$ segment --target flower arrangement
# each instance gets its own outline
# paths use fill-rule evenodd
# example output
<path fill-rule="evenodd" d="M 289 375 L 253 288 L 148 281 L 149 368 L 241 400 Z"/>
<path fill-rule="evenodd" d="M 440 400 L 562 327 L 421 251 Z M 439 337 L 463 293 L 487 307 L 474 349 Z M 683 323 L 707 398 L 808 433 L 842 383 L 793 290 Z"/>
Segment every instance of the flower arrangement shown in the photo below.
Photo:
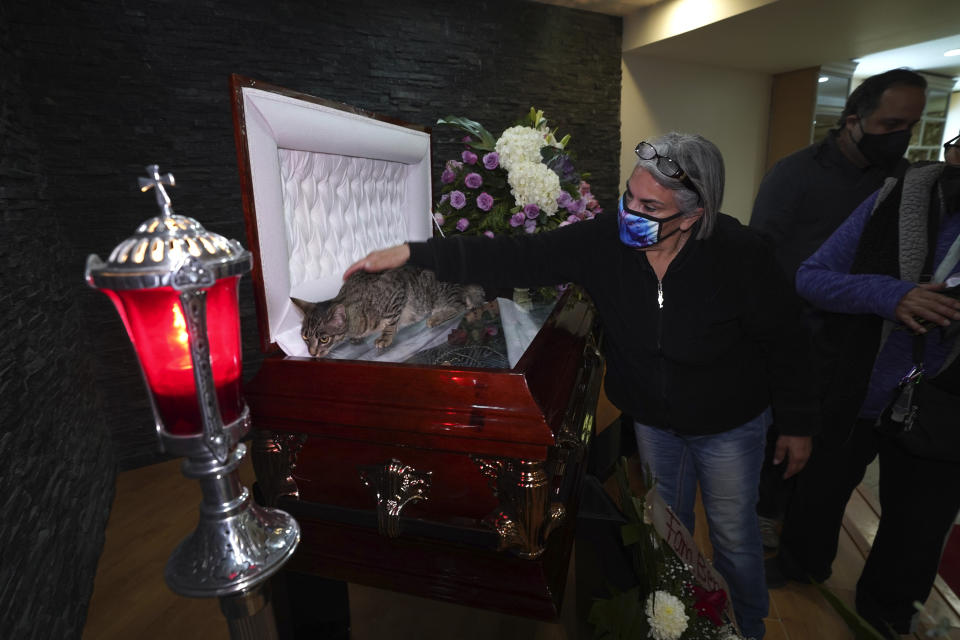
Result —
<path fill-rule="evenodd" d="M 441 197 L 435 208 L 434 219 L 442 234 L 484 235 L 490 237 L 501 234 L 535 233 L 590 219 L 602 211 L 586 180 L 589 175 L 575 170 L 568 146 L 570 135 L 557 139 L 555 130 L 550 130 L 542 111 L 532 109 L 517 125 L 507 128 L 497 139 L 477 122 L 452 115 L 439 120 L 436 124 L 456 126 L 468 134 L 462 139 L 466 147 L 459 159 L 448 160 L 441 175 Z"/>
<path fill-rule="evenodd" d="M 615 471 L 620 496 L 621 510 L 628 520 L 620 529 L 624 546 L 630 550 L 637 585 L 626 591 L 613 591 L 611 597 L 595 601 L 588 615 L 598 640 L 743 640 L 731 620 L 725 592 L 719 589 L 709 590 L 700 585 L 694 574 L 701 575 L 691 564 L 683 561 L 655 524 L 656 501 L 662 502 L 652 489 L 654 484 L 648 472 L 643 484 L 651 489 L 642 497 L 636 497 L 630 489 L 625 460 L 621 460 Z M 813 581 L 814 586 L 841 617 L 857 640 L 883 640 L 896 634 L 895 630 L 878 631 L 824 585 Z M 950 638 L 951 623 L 948 617 L 939 612 L 929 613 L 921 603 L 914 602 L 914 608 L 919 612 L 922 635 L 926 638 Z"/>
<path fill-rule="evenodd" d="M 615 469 L 621 500 L 621 509 L 628 521 L 620 530 L 624 544 L 631 552 L 637 586 L 622 592 L 614 592 L 610 598 L 595 600 L 588 618 L 594 626 L 597 638 L 604 640 L 632 640 L 649 638 L 655 640 L 737 640 L 742 638 L 730 620 L 726 592 L 721 589 L 709 590 L 697 583 L 692 565 L 683 561 L 657 529 L 650 514 L 652 490 L 640 499 L 631 493 L 624 460 Z M 653 488 L 652 480 L 647 473 L 646 486 Z"/>

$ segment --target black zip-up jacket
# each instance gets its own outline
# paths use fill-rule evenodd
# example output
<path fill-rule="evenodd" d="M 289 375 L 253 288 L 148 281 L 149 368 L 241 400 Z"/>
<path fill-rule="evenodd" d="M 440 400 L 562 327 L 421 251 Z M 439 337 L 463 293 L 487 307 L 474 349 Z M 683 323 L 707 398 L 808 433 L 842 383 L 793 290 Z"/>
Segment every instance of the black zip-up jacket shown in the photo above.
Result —
<path fill-rule="evenodd" d="M 778 261 L 792 284 L 799 265 L 814 253 L 842 222 L 869 196 L 882 186 L 887 176 L 902 177 L 909 163 L 903 158 L 890 170 L 875 166 L 859 168 L 843 155 L 838 144 L 836 131 L 832 131 L 823 140 L 779 160 L 763 178 L 756 197 L 749 225 L 772 244 Z"/>
<path fill-rule="evenodd" d="M 607 364 L 605 388 L 611 403 L 640 422 L 686 435 L 714 434 L 740 426 L 772 405 L 775 422 L 783 435 L 810 435 L 820 428 L 809 359 L 809 339 L 800 319 L 798 302 L 768 247 L 750 230 L 731 217 L 720 214 L 713 234 L 706 240 L 695 240 L 699 222 L 659 283 L 643 252 L 628 248 L 620 242 L 616 214 L 602 214 L 593 220 L 570 225 L 547 233 L 492 238 L 459 236 L 411 244 L 411 263 L 435 271 L 441 280 L 497 287 L 530 287 L 575 281 L 589 293 L 600 313 Z"/>

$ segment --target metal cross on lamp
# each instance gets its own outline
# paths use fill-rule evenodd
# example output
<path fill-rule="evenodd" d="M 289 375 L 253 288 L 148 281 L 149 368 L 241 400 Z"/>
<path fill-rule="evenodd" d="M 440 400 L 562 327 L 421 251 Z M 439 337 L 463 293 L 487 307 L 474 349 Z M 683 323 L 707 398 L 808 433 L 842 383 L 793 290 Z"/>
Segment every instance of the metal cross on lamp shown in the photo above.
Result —
<path fill-rule="evenodd" d="M 149 177 L 138 179 L 143 192 L 153 189 L 162 214 L 143 222 L 132 236 L 118 245 L 105 263 L 96 255 L 88 256 L 85 275 L 88 285 L 105 292 L 118 310 L 136 352 L 149 393 L 161 450 L 183 457 L 182 474 L 200 481 L 203 496 L 198 527 L 173 551 L 165 569 L 165 581 L 174 592 L 187 597 L 218 597 L 233 638 L 276 638 L 276 626 L 264 582 L 291 557 L 301 537 L 298 523 L 284 511 L 257 506 L 239 479 L 238 468 L 247 450 L 241 439 L 250 429 L 249 411 L 240 394 L 241 348 L 237 285 L 241 275 L 251 269 L 252 255 L 238 242 L 205 230 L 195 219 L 174 214 L 164 185 L 174 186 L 173 174 L 160 175 L 157 165 L 146 166 Z"/>

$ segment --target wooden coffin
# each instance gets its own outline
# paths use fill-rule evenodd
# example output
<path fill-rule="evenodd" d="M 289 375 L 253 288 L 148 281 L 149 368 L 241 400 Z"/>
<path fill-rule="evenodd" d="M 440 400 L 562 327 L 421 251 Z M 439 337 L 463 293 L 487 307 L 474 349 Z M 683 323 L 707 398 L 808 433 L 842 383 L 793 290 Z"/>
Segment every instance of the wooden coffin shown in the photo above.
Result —
<path fill-rule="evenodd" d="M 301 524 L 303 540 L 289 566 L 297 571 L 542 619 L 554 619 L 563 596 L 580 486 L 602 372 L 596 341 L 596 310 L 574 289 L 563 295 L 514 366 L 473 367 L 312 358 L 297 353 L 300 321 L 288 298 L 328 299 L 337 293 L 344 268 L 372 249 L 430 236 L 430 131 L 234 75 L 231 81 L 236 139 L 249 247 L 255 258 L 253 280 L 262 347 L 270 354 L 245 390 L 254 425 L 253 458 L 261 500 L 290 512 Z M 388 200 L 390 216 L 376 216 Z"/>

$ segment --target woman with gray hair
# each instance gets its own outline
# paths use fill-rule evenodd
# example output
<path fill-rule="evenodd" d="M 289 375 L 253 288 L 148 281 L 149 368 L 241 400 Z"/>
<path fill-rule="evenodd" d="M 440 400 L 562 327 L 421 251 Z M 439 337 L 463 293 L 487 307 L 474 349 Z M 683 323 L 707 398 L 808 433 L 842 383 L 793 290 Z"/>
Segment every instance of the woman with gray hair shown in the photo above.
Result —
<path fill-rule="evenodd" d="M 441 280 L 495 287 L 532 287 L 575 281 L 588 292 L 600 314 L 607 367 L 605 389 L 610 402 L 634 420 L 641 458 L 657 478 L 658 490 L 688 529 L 693 532 L 696 489 L 700 485 L 714 552 L 714 565 L 728 583 L 738 623 L 748 637 L 762 638 L 768 606 L 756 503 L 767 428 L 774 414 L 785 435 L 778 455 L 788 461 L 788 475 L 804 466 L 818 418 L 808 359 L 808 342 L 793 292 L 764 242 L 735 219 L 719 212 L 724 186 L 723 158 L 715 145 L 699 135 L 670 133 L 635 147 L 638 160 L 614 214 L 601 214 L 589 222 L 522 237 L 455 237 L 411 243 L 373 252 L 350 267 L 344 277 L 358 270 L 377 271 L 412 263 L 435 271 Z"/>

